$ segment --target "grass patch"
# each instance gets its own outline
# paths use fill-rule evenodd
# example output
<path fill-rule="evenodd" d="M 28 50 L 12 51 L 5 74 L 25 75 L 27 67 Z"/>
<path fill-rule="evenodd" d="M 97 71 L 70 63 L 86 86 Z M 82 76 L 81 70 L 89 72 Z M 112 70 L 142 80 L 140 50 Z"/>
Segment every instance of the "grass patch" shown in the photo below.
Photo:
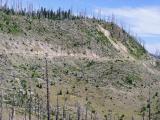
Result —
<path fill-rule="evenodd" d="M 2 12 L 0 12 L 0 31 L 5 32 L 12 34 L 16 34 L 21 32 L 22 31 L 16 20 L 15 20 L 10 16 L 12 15 L 8 15 Z"/>
<path fill-rule="evenodd" d="M 130 40 L 126 41 L 126 45 L 130 53 L 131 54 L 135 57 L 139 59 L 143 57 L 145 57 L 143 56 L 147 53 L 146 52 L 145 48 L 138 43 L 133 37 L 129 37 L 129 39 Z"/>
<path fill-rule="evenodd" d="M 141 79 L 138 75 L 132 74 L 130 74 L 125 77 L 125 81 L 124 82 L 129 85 L 134 85 L 135 87 L 136 84 L 137 79 L 138 80 L 142 80 Z"/>

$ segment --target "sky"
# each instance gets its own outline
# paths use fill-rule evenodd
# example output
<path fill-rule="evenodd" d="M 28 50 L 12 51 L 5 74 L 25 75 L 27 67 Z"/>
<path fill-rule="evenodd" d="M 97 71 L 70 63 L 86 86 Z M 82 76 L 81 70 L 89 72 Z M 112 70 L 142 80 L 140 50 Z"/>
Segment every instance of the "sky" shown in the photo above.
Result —
<path fill-rule="evenodd" d="M 135 34 L 141 38 L 145 43 L 145 45 L 148 51 L 152 53 L 156 53 L 154 52 L 159 49 L 160 51 L 160 0 L 23 0 L 24 5 L 26 5 L 32 2 L 35 8 L 39 8 L 42 6 L 47 8 L 56 10 L 60 7 L 63 9 L 69 9 L 71 8 L 76 14 L 77 12 L 86 10 L 88 15 L 101 15 L 101 17 L 106 18 L 106 19 L 113 14 L 116 18 L 118 24 L 124 26 L 126 30 L 130 31 L 133 34 Z M 15 0 L 9 0 L 10 4 L 11 3 Z"/>

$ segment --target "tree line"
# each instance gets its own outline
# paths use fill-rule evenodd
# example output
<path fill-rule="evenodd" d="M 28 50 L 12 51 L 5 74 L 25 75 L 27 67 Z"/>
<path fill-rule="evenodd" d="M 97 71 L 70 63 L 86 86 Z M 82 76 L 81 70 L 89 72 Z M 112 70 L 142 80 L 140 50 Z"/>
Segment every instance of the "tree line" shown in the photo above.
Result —
<path fill-rule="evenodd" d="M 2 3 L 4 2 L 0 2 L 0 10 L 4 12 L 9 15 L 9 14 L 14 15 L 18 15 L 27 16 L 37 19 L 45 18 L 50 19 L 57 20 L 72 19 L 84 18 L 85 17 L 85 13 L 84 15 L 82 14 L 79 16 L 78 14 L 77 16 L 73 14 L 73 13 L 72 9 L 64 10 L 60 8 L 59 8 L 56 10 L 55 11 L 51 9 L 48 9 L 43 7 L 39 8 L 41 9 L 35 10 L 34 11 L 33 4 L 30 4 L 26 7 L 28 8 L 24 8 L 23 9 L 22 4 L 18 5 L 15 7 L 9 7 L 8 3 L 6 0 L 3 5 Z"/>

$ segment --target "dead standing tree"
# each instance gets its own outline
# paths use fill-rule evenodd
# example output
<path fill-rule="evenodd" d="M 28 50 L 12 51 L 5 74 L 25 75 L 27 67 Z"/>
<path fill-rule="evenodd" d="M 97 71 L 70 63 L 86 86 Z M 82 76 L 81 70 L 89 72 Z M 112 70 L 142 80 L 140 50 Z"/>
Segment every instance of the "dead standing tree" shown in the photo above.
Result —
<path fill-rule="evenodd" d="M 149 84 L 149 92 L 148 105 L 148 120 L 151 120 L 151 88 Z"/>
<path fill-rule="evenodd" d="M 81 118 L 81 109 L 79 103 L 77 105 L 77 120 L 80 120 Z"/>
<path fill-rule="evenodd" d="M 2 83 L 2 78 L 0 78 L 1 83 L 0 84 L 1 89 L 1 93 L 0 97 L 1 95 L 0 104 L 0 109 L 1 107 L 0 112 L 0 120 L 4 119 L 3 118 L 2 114 L 3 116 L 3 96 Z"/>
<path fill-rule="evenodd" d="M 50 120 L 50 94 L 49 85 L 48 72 L 48 58 L 47 60 L 48 54 L 46 54 L 45 57 L 45 77 L 46 85 L 47 89 L 46 87 L 47 97 L 47 120 Z"/>
<path fill-rule="evenodd" d="M 2 7 L 2 0 L 0 0 L 0 10 Z"/>
<path fill-rule="evenodd" d="M 29 85 L 29 102 L 28 100 L 29 104 L 29 120 L 33 119 L 32 118 L 32 91 L 31 84 L 31 80 L 30 78 Z"/>
<path fill-rule="evenodd" d="M 0 97 L 1 95 L 0 102 L 0 120 L 4 119 L 3 118 L 3 92 L 2 85 L 3 87 L 2 82 L 2 80 L 3 78 L 1 74 L 0 79 L 0 84 L 1 92 Z"/>
<path fill-rule="evenodd" d="M 3 82 L 4 78 L 3 74 L 5 73 L 1 72 L 0 75 L 0 87 L 1 93 L 0 94 L 1 98 L 0 99 L 0 120 L 3 120 L 3 93 L 4 95 L 3 86 Z M 1 53 L 0 56 L 0 69 L 1 71 L 5 71 L 4 68 L 6 68 L 7 62 L 7 56 L 5 54 Z"/>
<path fill-rule="evenodd" d="M 59 103 L 58 100 L 59 102 L 58 96 L 58 92 L 57 94 L 57 99 L 56 112 L 56 120 L 59 120 Z"/>

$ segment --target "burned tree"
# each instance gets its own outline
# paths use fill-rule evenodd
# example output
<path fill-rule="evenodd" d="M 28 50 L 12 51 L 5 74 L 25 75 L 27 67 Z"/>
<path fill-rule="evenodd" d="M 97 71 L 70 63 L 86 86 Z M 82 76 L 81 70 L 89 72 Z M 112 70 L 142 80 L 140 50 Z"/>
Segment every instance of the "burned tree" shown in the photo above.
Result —
<path fill-rule="evenodd" d="M 149 84 L 149 92 L 148 96 L 149 94 L 148 99 L 148 120 L 151 120 L 151 88 Z"/>
<path fill-rule="evenodd" d="M 56 112 L 56 120 L 60 119 L 59 118 L 59 104 L 58 100 L 59 102 L 58 95 L 57 93 L 57 99 Z"/>
<path fill-rule="evenodd" d="M 47 120 L 50 120 L 50 94 L 49 85 L 48 72 L 48 59 L 47 61 L 48 54 L 46 54 L 45 59 L 45 75 L 46 87 L 47 101 Z"/>

